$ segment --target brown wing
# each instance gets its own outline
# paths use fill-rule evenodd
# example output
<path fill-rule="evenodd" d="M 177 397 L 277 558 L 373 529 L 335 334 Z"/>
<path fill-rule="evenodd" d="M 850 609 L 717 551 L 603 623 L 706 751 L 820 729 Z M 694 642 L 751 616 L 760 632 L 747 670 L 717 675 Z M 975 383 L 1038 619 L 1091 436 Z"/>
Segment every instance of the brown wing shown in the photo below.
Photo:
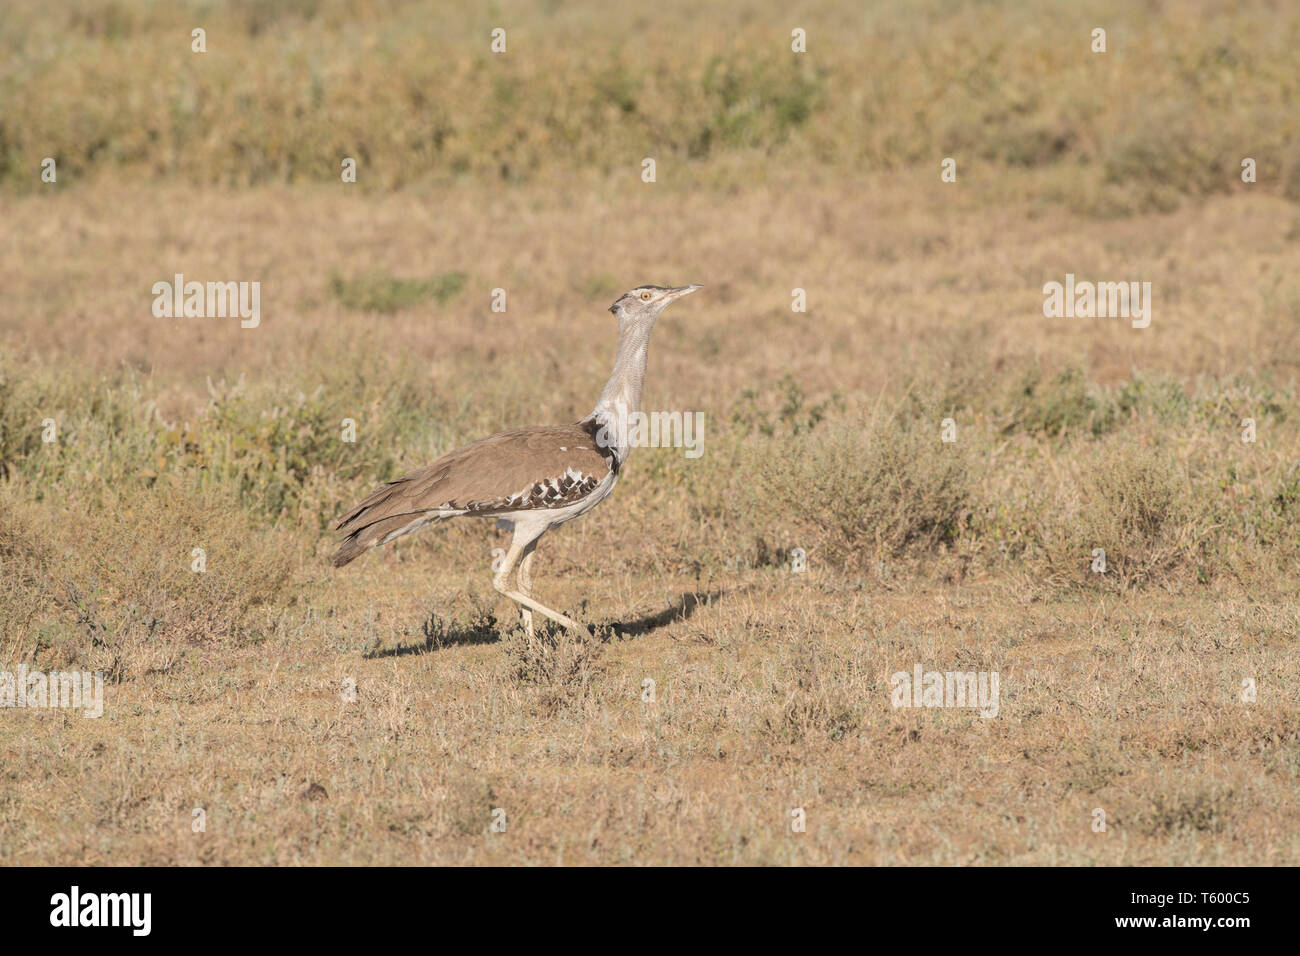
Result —
<path fill-rule="evenodd" d="M 520 510 L 557 508 L 577 501 L 591 493 L 619 465 L 612 451 L 597 444 L 595 426 L 587 422 L 570 425 L 536 427 L 503 432 L 451 452 L 429 465 L 380 488 L 337 521 L 335 528 L 347 535 L 332 561 L 337 567 L 347 563 L 362 552 L 432 513 L 454 512 L 487 515 Z"/>

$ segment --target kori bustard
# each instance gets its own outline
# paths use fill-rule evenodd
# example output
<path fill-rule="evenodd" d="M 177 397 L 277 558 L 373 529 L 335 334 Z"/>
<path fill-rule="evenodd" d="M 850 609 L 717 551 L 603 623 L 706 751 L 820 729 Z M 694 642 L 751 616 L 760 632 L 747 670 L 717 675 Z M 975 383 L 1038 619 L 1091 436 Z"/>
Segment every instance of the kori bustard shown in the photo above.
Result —
<path fill-rule="evenodd" d="M 340 519 L 334 527 L 346 536 L 332 559 L 335 566 L 343 566 L 365 551 L 443 519 L 467 515 L 502 519 L 513 527 L 512 542 L 493 580 L 494 588 L 520 605 L 522 623 L 532 635 L 534 611 L 570 629 L 582 630 L 577 622 L 532 598 L 531 560 L 539 538 L 547 531 L 590 510 L 611 493 L 629 453 L 629 418 L 640 411 L 649 337 L 656 319 L 670 303 L 702 287 L 696 284 L 672 288 L 644 284 L 624 294 L 609 309 L 619 320 L 619 338 L 613 371 L 592 412 L 576 424 L 524 428 L 503 432 L 452 451 L 428 466 L 382 486 Z M 517 568 L 517 587 L 510 587 L 510 576 Z"/>

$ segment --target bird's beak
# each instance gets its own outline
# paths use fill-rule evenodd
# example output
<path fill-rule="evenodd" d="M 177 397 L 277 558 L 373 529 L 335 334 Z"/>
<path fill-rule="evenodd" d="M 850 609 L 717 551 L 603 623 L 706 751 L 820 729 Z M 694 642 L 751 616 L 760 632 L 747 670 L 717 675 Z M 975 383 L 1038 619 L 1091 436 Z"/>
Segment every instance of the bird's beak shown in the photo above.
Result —
<path fill-rule="evenodd" d="M 669 290 L 666 296 L 668 301 L 672 301 L 702 288 L 703 285 L 695 284 L 674 288 Z"/>

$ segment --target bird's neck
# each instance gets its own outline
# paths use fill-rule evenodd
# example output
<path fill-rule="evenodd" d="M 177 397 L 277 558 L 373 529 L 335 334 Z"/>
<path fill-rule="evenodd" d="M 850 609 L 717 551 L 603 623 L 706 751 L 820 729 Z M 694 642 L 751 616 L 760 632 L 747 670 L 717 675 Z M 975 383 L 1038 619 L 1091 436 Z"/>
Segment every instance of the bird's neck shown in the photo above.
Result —
<path fill-rule="evenodd" d="M 625 461 L 629 450 L 628 424 L 631 417 L 641 411 L 642 391 L 647 362 L 649 338 L 652 326 L 638 323 L 621 326 L 614 369 L 589 419 L 593 419 L 608 431 L 611 447 L 615 448 L 620 462 Z"/>

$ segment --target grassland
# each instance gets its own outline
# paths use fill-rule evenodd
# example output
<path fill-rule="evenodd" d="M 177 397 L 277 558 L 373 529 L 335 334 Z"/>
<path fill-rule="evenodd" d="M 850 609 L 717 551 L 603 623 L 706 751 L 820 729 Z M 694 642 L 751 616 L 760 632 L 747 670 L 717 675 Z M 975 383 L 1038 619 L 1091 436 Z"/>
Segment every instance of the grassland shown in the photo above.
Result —
<path fill-rule="evenodd" d="M 0 92 L 0 668 L 99 669 L 109 677 L 104 716 L 0 710 L 0 861 L 8 863 L 1300 863 L 1300 574 L 1300 186 L 1294 104 L 1300 17 L 1281 4 L 1104 5 L 1088 13 L 1047 4 L 816 5 L 794 22 L 774 3 L 701 13 L 685 3 L 598 16 L 594 5 L 505 5 L 479 17 L 407 4 L 49 5 L 7 20 Z M 596 630 L 529 643 L 489 584 L 492 551 L 506 542 L 489 522 L 442 526 L 333 571 L 328 520 L 370 488 L 461 443 L 516 424 L 572 421 L 590 409 L 613 356 L 612 298 L 641 281 L 706 284 L 663 316 L 652 343 L 647 406 L 706 412 L 705 455 L 638 449 L 611 502 L 542 542 L 537 594 Z M 1000 716 L 891 707 L 889 675 L 914 666 L 1000 672 Z M 1041 288 L 1065 276 L 1153 282 L 1153 321 L 1043 318 Z M 153 318 L 151 285 L 173 276 L 262 282 L 262 321 Z M 494 25 L 510 30 L 506 57 L 486 52 Z M 1089 30 L 1107 26 L 1110 53 L 1088 53 Z M 791 27 L 809 29 L 809 54 L 789 54 Z M 357 184 L 339 182 L 340 157 L 359 158 Z M 208 54 L 189 53 L 191 27 L 208 29 Z M 942 157 L 958 159 L 958 183 L 939 183 Z M 1241 157 L 1259 161 L 1259 182 L 1240 182 Z M 58 183 L 39 181 L 45 155 L 58 157 Z M 645 155 L 658 158 L 658 182 L 639 180 Z M 808 811 L 807 833 L 789 831 L 794 807 Z M 491 311 L 491 289 L 508 289 L 508 311 Z M 807 552 L 808 573 L 790 571 L 791 548 Z M 808 312 L 790 311 L 793 288 L 808 290 Z M 1090 571 L 1093 549 L 1106 549 L 1107 574 Z"/>

